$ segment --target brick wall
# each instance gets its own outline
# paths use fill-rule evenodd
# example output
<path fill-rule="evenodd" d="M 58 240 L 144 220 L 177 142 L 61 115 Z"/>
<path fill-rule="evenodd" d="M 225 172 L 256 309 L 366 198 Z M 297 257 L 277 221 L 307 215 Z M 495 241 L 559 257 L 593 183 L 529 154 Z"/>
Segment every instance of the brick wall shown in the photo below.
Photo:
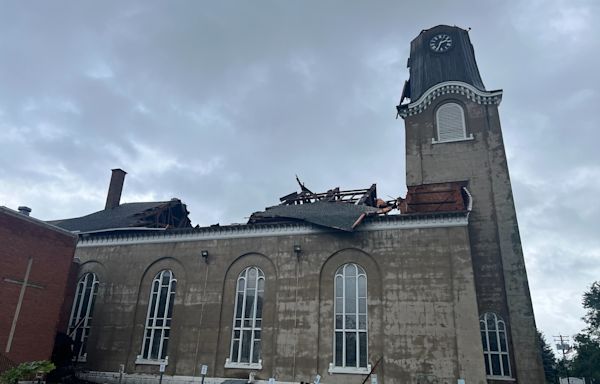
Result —
<path fill-rule="evenodd" d="M 16 363 L 27 361 L 50 359 L 56 333 L 70 269 L 72 264 L 76 241 L 76 237 L 66 232 L 37 220 L 4 208 L 0 208 L 0 309 L 0 349 L 5 356 Z M 10 349 L 6 354 L 6 348 L 22 285 L 7 280 L 23 281 L 30 257 L 32 261 L 28 283 L 36 285 L 26 288 Z"/>

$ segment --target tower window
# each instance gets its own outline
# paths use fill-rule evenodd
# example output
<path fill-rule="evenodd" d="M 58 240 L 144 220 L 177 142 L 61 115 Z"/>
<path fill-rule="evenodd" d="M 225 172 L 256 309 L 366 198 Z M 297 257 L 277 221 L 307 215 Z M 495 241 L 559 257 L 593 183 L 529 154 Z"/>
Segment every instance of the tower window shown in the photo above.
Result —
<path fill-rule="evenodd" d="M 265 276 L 262 270 L 253 266 L 245 269 L 238 277 L 236 287 L 236 297 L 235 301 L 231 347 L 230 352 L 230 356 L 226 361 L 225 368 L 244 368 L 259 369 L 262 367 L 261 352 L 261 342 L 262 314 L 265 280 Z"/>
<path fill-rule="evenodd" d="M 99 282 L 95 273 L 87 273 L 81 277 L 78 283 L 69 323 L 69 336 L 73 339 L 75 347 L 75 358 L 79 361 L 86 361 L 87 351 L 87 343 L 90 331 L 94 305 L 98 289 Z"/>
<path fill-rule="evenodd" d="M 486 374 L 491 377 L 511 377 L 506 327 L 504 322 L 497 314 L 490 312 L 486 312 L 480 318 L 480 330 L 483 347 Z"/>
<path fill-rule="evenodd" d="M 437 140 L 433 139 L 432 143 L 448 142 L 465 140 L 474 138 L 471 135 L 467 138 L 464 110 L 458 103 L 446 103 L 439 107 L 436 112 Z"/>

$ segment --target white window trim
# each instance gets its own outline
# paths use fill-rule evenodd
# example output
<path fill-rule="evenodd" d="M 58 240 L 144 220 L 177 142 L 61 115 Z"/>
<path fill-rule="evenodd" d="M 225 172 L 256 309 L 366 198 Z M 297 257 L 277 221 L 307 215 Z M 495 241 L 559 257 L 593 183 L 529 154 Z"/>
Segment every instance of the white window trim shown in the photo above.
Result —
<path fill-rule="evenodd" d="M 484 356 L 488 355 L 488 360 L 490 372 L 492 372 L 493 368 L 491 358 L 492 355 L 499 355 L 500 368 L 503 373 L 504 369 L 502 361 L 502 355 L 507 356 L 509 370 L 508 375 L 500 376 L 502 375 L 486 375 L 487 378 L 497 380 L 513 381 L 515 380 L 512 376 L 512 369 L 510 360 L 510 356 L 508 338 L 508 330 L 504 321 L 499 315 L 493 312 L 485 312 L 480 318 L 480 324 L 484 322 L 484 330 L 486 339 L 487 349 L 483 349 Z M 498 351 L 490 351 L 490 332 L 487 326 L 487 315 L 493 315 L 495 319 L 495 330 L 492 330 L 497 339 Z M 501 331 L 504 332 L 504 336 L 506 345 L 506 351 L 501 351 L 500 344 L 501 346 L 499 334 Z M 499 324 L 502 323 L 504 330 L 499 330 Z M 480 333 L 481 331 L 481 325 L 480 327 Z"/>
<path fill-rule="evenodd" d="M 465 112 L 463 107 L 459 104 L 451 101 L 452 102 L 448 102 L 441 104 L 435 112 L 435 116 L 437 139 L 432 137 L 432 144 L 444 143 L 455 142 L 459 142 L 464 141 L 473 140 L 473 136 L 472 133 L 467 136 L 467 129 L 466 125 Z M 440 134 L 440 125 L 439 112 L 442 107 L 446 106 L 451 105 L 455 105 L 460 108 L 461 114 L 463 137 L 460 138 L 443 140 L 439 139 L 441 135 Z"/>
<path fill-rule="evenodd" d="M 257 308 L 259 295 L 258 290 L 260 280 L 264 281 L 262 293 L 264 299 L 266 280 L 264 272 L 256 266 L 249 266 L 241 272 L 236 280 L 235 291 L 235 297 L 230 348 L 230 353 L 225 363 L 225 368 L 260 369 L 262 369 L 262 361 L 261 356 L 258 356 L 258 363 L 252 362 L 243 362 L 233 360 L 234 335 L 236 330 L 240 332 L 237 355 L 237 360 L 241 358 L 242 349 L 243 331 L 251 330 L 249 360 L 251 361 L 254 353 L 255 331 L 261 332 L 261 336 L 259 340 L 262 348 L 262 310 L 259 318 L 257 315 Z M 252 310 L 251 327 L 244 326 L 246 303 L 248 286 L 247 284 L 248 274 L 251 269 L 256 269 L 255 296 Z M 239 327 L 236 326 L 238 301 L 239 297 L 238 292 L 238 288 L 240 280 L 244 280 L 244 288 L 242 300 L 242 310 Z M 260 327 L 256 327 L 256 322 L 260 319 L 261 323 Z"/>
<path fill-rule="evenodd" d="M 340 367 L 334 366 L 334 363 L 330 363 L 329 366 L 328 372 L 331 374 L 368 374 L 371 372 L 372 366 L 371 364 L 368 364 L 366 368 L 362 367 L 363 368 L 351 367 Z"/>
<path fill-rule="evenodd" d="M 78 281 L 77 287 L 73 302 L 69 323 L 68 332 L 72 332 L 71 330 L 74 317 L 77 319 L 78 328 L 82 328 L 81 340 L 79 340 L 82 344 L 73 359 L 78 362 L 87 362 L 87 351 L 82 351 L 83 345 L 83 339 L 87 329 L 88 333 L 86 340 L 86 349 L 87 347 L 87 340 L 91 331 L 91 327 L 89 324 L 93 317 L 92 308 L 94 306 L 97 295 L 97 291 L 99 284 L 99 280 L 96 274 L 91 272 L 87 272 Z M 85 315 L 81 313 L 84 296 L 87 292 L 85 282 L 91 275 L 92 283 Z M 78 296 L 80 293 L 83 285 L 83 292 L 79 302 L 78 301 Z M 72 330 L 76 332 L 71 337 L 74 342 L 77 335 L 76 330 Z M 76 309 L 74 304 L 78 304 Z"/>
<path fill-rule="evenodd" d="M 240 369 L 257 370 L 261 370 L 263 366 L 262 365 L 263 360 L 259 359 L 258 363 L 246 363 L 232 362 L 230 358 L 227 358 L 225 363 L 224 368 L 233 369 Z"/>
<path fill-rule="evenodd" d="M 468 136 L 464 138 L 448 140 L 444 140 L 440 141 L 441 140 L 436 140 L 436 138 L 432 138 L 432 144 L 450 143 L 454 142 L 458 142 L 469 141 L 474 140 L 474 137 L 472 133 Z"/>
<path fill-rule="evenodd" d="M 364 268 L 355 263 L 346 263 L 339 267 L 334 275 L 334 320 L 333 328 L 334 334 L 333 341 L 333 362 L 329 364 L 329 373 L 341 373 L 362 374 L 370 371 L 368 360 L 368 339 L 368 278 Z M 345 286 L 345 279 L 344 268 L 350 264 L 354 265 L 356 269 L 356 296 L 357 300 L 356 305 L 356 329 L 352 329 L 346 330 L 345 318 L 346 314 L 345 307 L 342 312 L 342 328 L 337 329 L 335 324 L 337 312 L 336 303 L 337 299 L 336 286 L 336 281 L 338 276 L 342 276 L 342 290 L 343 288 L 342 299 L 343 305 L 345 306 L 346 297 Z M 360 347 L 359 342 L 361 333 L 365 333 L 366 343 L 366 350 L 367 368 L 361 367 L 346 367 L 346 351 L 343 347 L 342 356 L 342 363 L 344 366 L 335 366 L 336 337 L 335 333 L 342 331 L 343 339 L 343 343 L 345 346 L 345 336 L 346 332 L 355 332 L 357 336 L 356 346 L 357 360 L 357 365 L 360 365 Z M 366 327 L 363 331 L 359 327 L 359 303 L 358 299 L 360 295 L 358 287 L 358 279 L 363 274 L 365 278 L 365 299 L 366 303 L 365 314 Z"/>
<path fill-rule="evenodd" d="M 152 346 L 156 330 L 161 330 L 160 342 L 158 352 L 159 358 L 163 351 L 163 345 L 164 341 L 168 337 L 164 337 L 166 329 L 170 332 L 171 326 L 166 324 L 171 303 L 172 289 L 173 282 L 177 283 L 174 273 L 168 268 L 157 273 L 157 274 L 151 282 L 147 313 L 144 325 L 144 331 L 142 339 L 142 350 L 136 361 L 143 361 L 143 364 L 159 365 L 168 359 L 160 359 L 162 358 L 153 359 L 149 357 L 145 359 L 144 355 L 152 356 L 151 355 Z M 171 276 L 167 290 L 164 312 L 163 316 L 159 318 L 158 313 L 161 293 L 163 288 L 162 284 L 163 274 L 169 272 Z M 153 313 L 151 313 L 152 309 L 152 299 L 154 292 L 154 283 L 158 280 L 159 286 Z M 149 350 L 145 352 L 146 334 L 149 329 L 151 330 L 150 343 L 148 344 Z M 154 325 L 158 319 L 163 319 L 162 327 Z M 148 327 L 148 323 L 151 318 L 153 319 L 152 326 Z M 159 362 L 156 364 L 147 362 Z M 171 334 L 167 339 L 171 339 Z M 172 318 L 169 319 L 172 323 Z"/>
<path fill-rule="evenodd" d="M 77 356 L 76 361 L 79 362 L 83 363 L 87 362 L 87 351 L 85 354 L 81 356 Z"/>
<path fill-rule="evenodd" d="M 142 355 L 137 355 L 135 362 L 136 365 L 159 365 L 163 364 L 168 367 L 168 356 L 165 357 L 165 359 L 146 359 L 142 358 Z"/>

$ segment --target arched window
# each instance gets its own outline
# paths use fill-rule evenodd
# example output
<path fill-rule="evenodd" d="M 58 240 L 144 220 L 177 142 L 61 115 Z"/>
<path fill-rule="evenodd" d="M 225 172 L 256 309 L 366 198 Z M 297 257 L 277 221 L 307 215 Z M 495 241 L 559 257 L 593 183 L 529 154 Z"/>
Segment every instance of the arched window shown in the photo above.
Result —
<path fill-rule="evenodd" d="M 152 282 L 149 302 L 145 326 L 143 345 L 142 346 L 141 359 L 146 360 L 164 360 L 167 356 L 167 351 L 176 290 L 177 281 L 172 271 L 168 270 L 161 270 L 155 277 Z"/>
<path fill-rule="evenodd" d="M 445 103 L 436 110 L 436 122 L 438 137 L 437 142 L 444 142 L 464 140 L 467 139 L 464 112 L 463 107 L 456 103 Z"/>
<path fill-rule="evenodd" d="M 86 273 L 80 279 L 78 283 L 70 317 L 68 334 L 74 340 L 74 358 L 78 361 L 86 361 L 87 351 L 87 341 L 89 336 L 94 305 L 99 283 L 97 276 L 93 273 Z"/>
<path fill-rule="evenodd" d="M 264 295 L 265 277 L 263 272 L 258 268 L 253 266 L 247 268 L 241 272 L 237 280 L 235 306 L 235 311 L 233 319 L 232 338 L 230 356 L 226 362 L 225 367 L 245 367 L 262 368 L 261 351 L 261 340 L 262 312 Z"/>
<path fill-rule="evenodd" d="M 346 369 L 350 372 L 354 370 L 366 370 L 368 366 L 367 305 L 367 277 L 364 269 L 356 264 L 350 263 L 339 267 L 335 274 L 334 292 L 335 296 L 334 311 L 335 315 L 334 326 L 334 363 L 330 370 L 342 372 Z"/>
<path fill-rule="evenodd" d="M 480 329 L 483 347 L 486 373 L 488 376 L 511 377 L 508 347 L 505 322 L 495 313 L 487 312 L 480 317 Z"/>

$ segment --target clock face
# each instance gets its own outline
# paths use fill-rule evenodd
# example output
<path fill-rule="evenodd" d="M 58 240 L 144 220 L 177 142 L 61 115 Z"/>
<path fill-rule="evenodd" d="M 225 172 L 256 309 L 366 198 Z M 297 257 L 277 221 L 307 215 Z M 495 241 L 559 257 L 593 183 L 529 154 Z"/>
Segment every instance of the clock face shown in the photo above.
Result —
<path fill-rule="evenodd" d="M 443 34 L 438 34 L 432 37 L 429 42 L 429 46 L 431 50 L 435 52 L 442 53 L 448 51 L 453 45 L 453 41 L 451 37 L 447 34 L 441 33 Z"/>

